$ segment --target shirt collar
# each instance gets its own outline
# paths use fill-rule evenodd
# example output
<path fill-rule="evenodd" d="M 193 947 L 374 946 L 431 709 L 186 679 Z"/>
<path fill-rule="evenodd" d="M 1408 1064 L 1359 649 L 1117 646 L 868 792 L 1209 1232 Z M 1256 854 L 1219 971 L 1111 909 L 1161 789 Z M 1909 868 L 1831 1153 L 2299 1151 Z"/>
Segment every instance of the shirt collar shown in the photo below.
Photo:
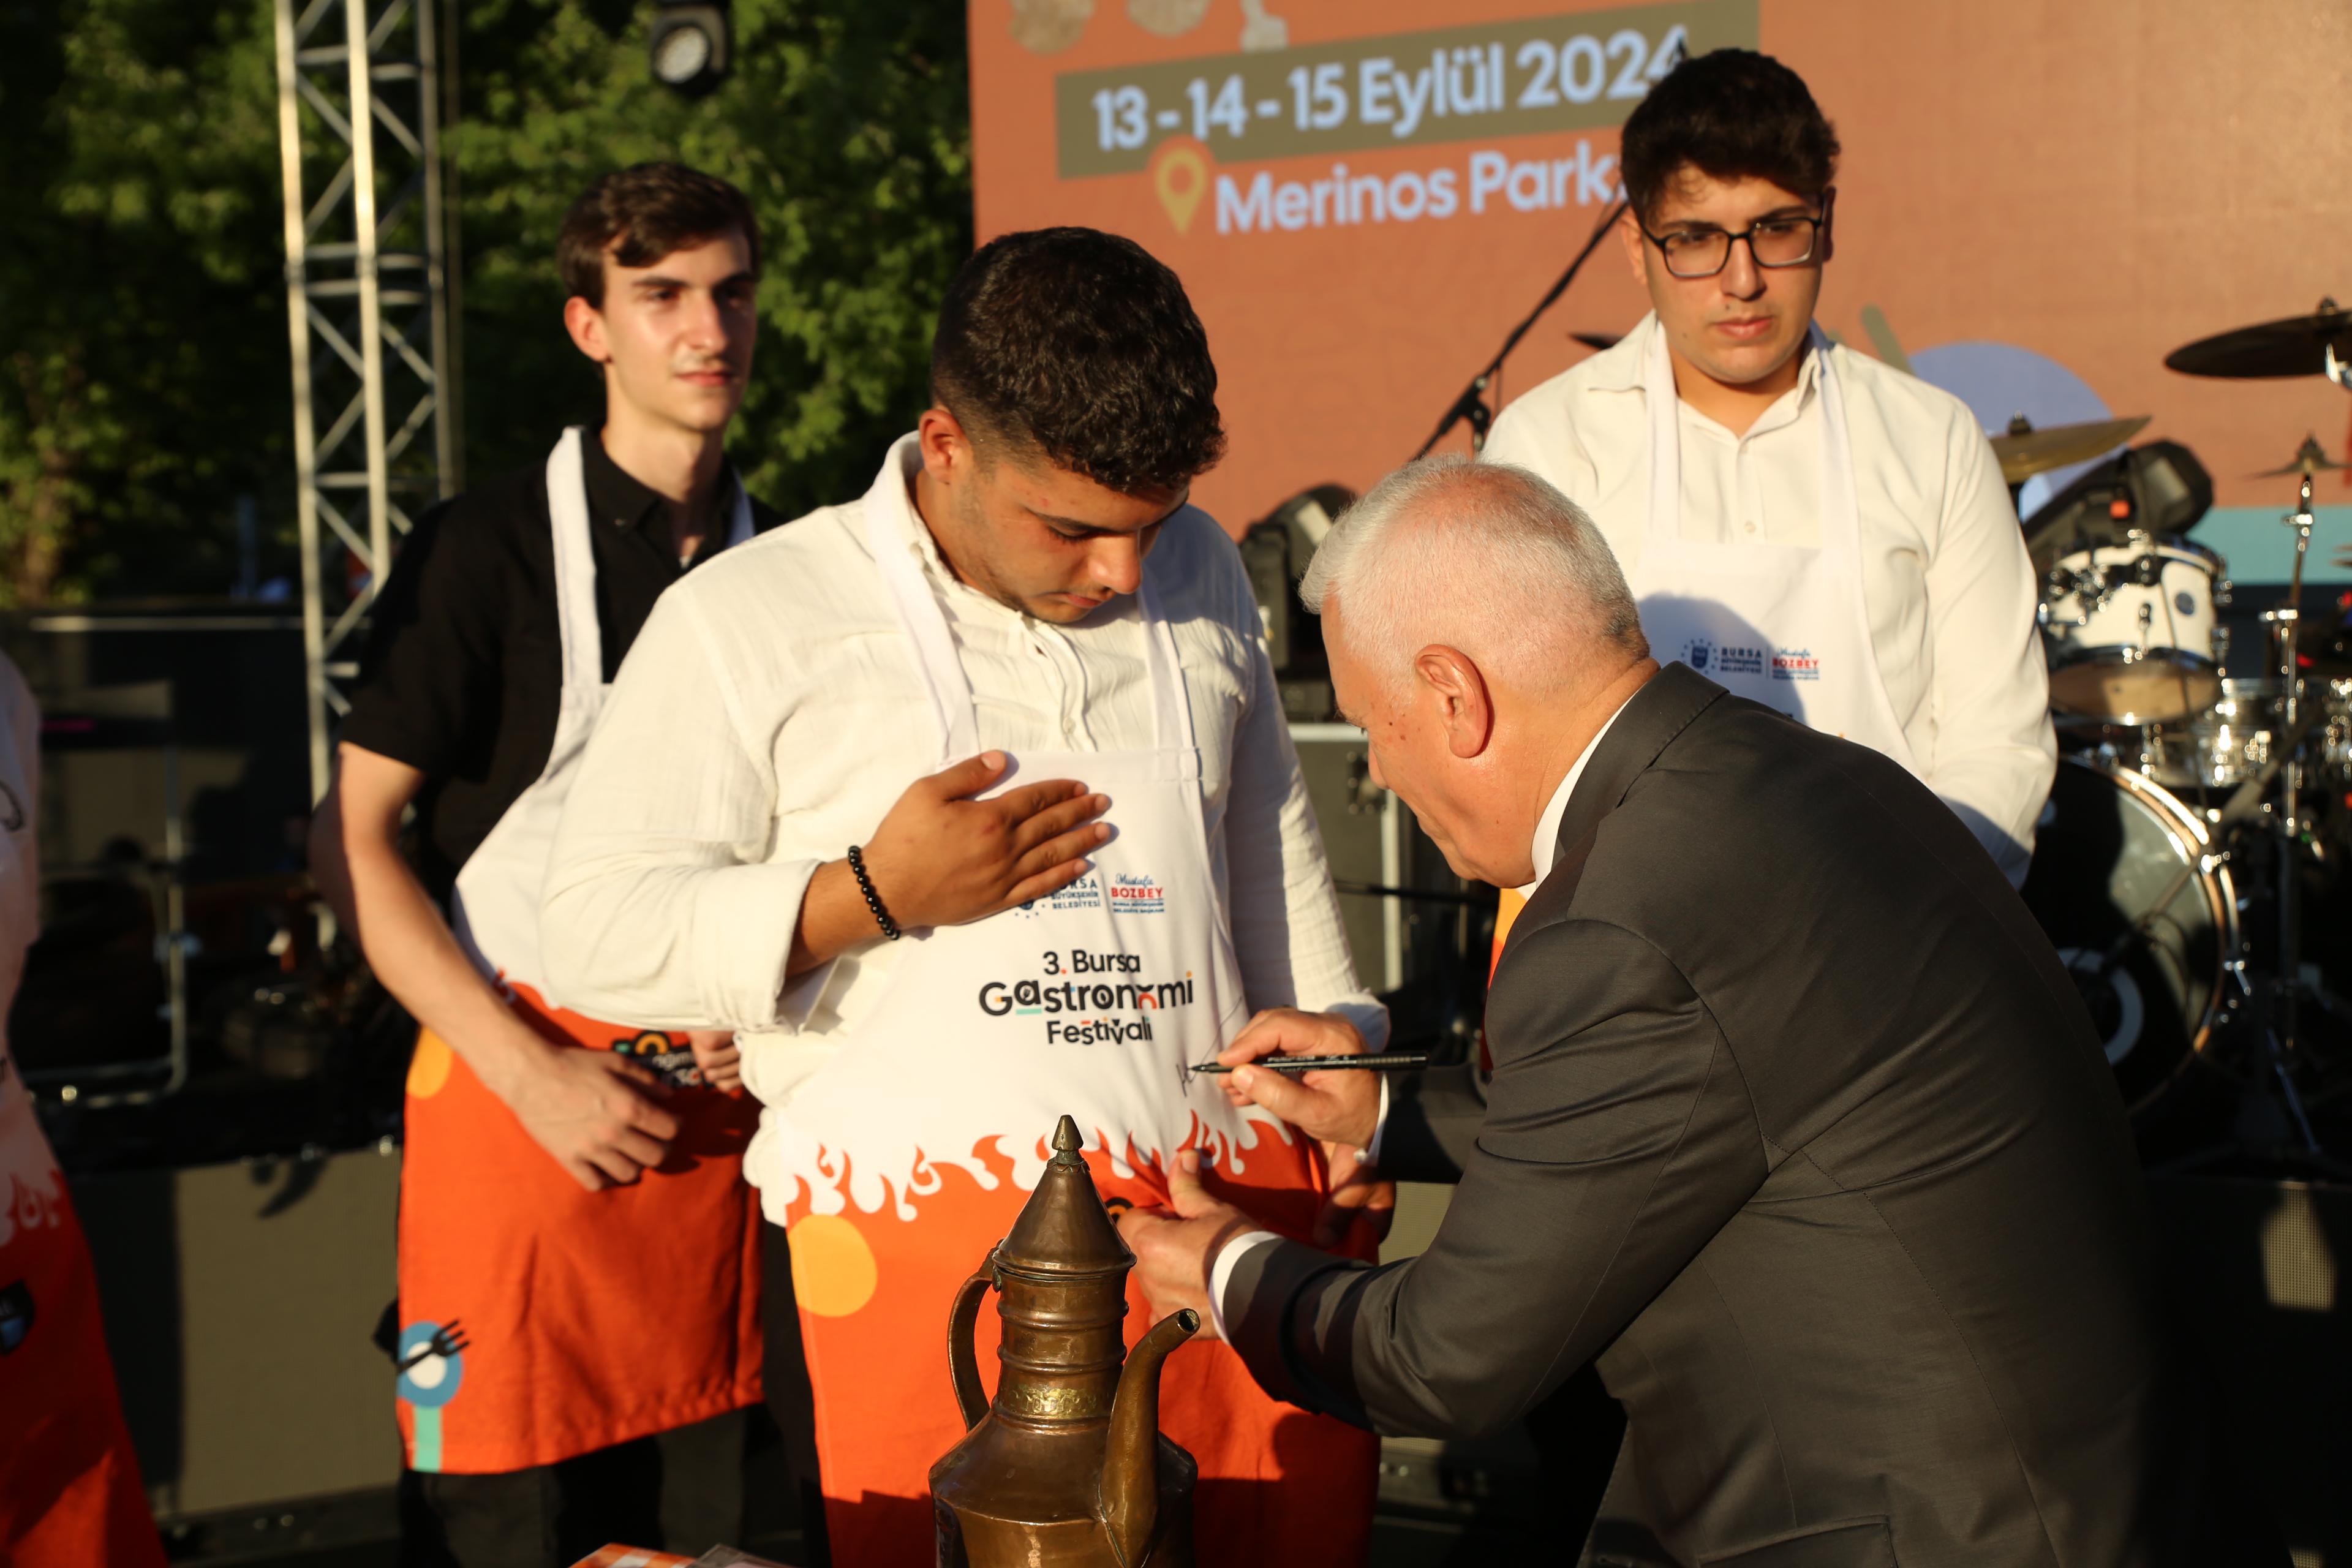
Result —
<path fill-rule="evenodd" d="M 1590 385 L 1596 390 L 1613 391 L 1639 390 L 1644 385 L 1647 358 L 1653 335 L 1664 330 L 1654 310 L 1616 344 L 1588 361 Z M 1820 367 L 1818 353 L 1807 353 L 1803 358 L 1797 390 L 1807 396 L 1817 387 Z"/>
<path fill-rule="evenodd" d="M 583 484 L 592 517 L 645 537 L 668 557 L 670 541 L 664 497 L 623 469 L 603 447 L 600 430 L 591 426 L 582 446 Z M 698 560 L 724 548 L 730 540 L 734 520 L 734 497 L 739 480 L 730 462 L 723 465 L 711 528 L 706 534 Z"/>
<path fill-rule="evenodd" d="M 980 604 L 1000 615 L 1025 620 L 1018 612 L 968 586 L 947 564 L 934 537 L 915 503 L 912 488 L 922 463 L 918 437 L 909 434 L 893 447 L 879 482 L 888 487 L 891 517 L 896 521 L 901 542 L 914 552 L 929 582 L 961 605 Z"/>
<path fill-rule="evenodd" d="M 1528 893 L 1548 878 L 1556 860 L 1559 830 L 1568 806 L 1587 765 L 1626 706 L 1621 703 L 1576 758 L 1538 819 L 1531 849 L 1535 874 L 1522 892 Z"/>

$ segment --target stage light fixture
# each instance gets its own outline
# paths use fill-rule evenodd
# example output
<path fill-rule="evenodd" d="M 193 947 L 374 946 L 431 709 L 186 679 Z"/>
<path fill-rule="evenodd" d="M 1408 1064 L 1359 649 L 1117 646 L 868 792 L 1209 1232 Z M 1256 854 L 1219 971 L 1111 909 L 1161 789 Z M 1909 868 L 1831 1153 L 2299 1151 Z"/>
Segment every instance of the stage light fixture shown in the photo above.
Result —
<path fill-rule="evenodd" d="M 687 96 L 699 97 L 714 89 L 726 76 L 730 64 L 730 32 L 725 5 L 703 0 L 661 0 L 649 31 L 649 60 L 656 79 Z"/>

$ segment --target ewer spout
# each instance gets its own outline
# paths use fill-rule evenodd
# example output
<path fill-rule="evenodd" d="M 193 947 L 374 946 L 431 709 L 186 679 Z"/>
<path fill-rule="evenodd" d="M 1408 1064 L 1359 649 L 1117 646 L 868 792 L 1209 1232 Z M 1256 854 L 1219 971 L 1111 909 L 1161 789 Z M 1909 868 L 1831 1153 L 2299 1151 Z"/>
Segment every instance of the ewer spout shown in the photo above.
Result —
<path fill-rule="evenodd" d="M 1119 1568 L 1136 1568 L 1150 1543 L 1158 1513 L 1157 1446 L 1158 1440 L 1158 1397 L 1161 1367 L 1168 1354 L 1192 1336 L 1200 1327 L 1199 1313 L 1184 1308 L 1156 1324 L 1131 1351 L 1122 1371 L 1112 1407 L 1098 1496 L 1098 1513 Z"/>

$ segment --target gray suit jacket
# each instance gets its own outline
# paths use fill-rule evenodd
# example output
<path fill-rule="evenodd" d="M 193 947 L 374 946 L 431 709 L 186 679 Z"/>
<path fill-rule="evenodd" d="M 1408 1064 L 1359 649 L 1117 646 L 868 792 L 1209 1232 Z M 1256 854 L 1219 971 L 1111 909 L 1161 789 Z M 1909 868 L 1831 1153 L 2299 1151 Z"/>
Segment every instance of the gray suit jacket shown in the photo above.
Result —
<path fill-rule="evenodd" d="M 1464 1070 L 1396 1084 L 1382 1159 L 1391 1175 L 1460 1183 L 1444 1226 L 1423 1258 L 1375 1269 L 1285 1241 L 1244 1257 L 1224 1302 L 1234 1343 L 1269 1393 L 1392 1434 L 1466 1435 L 1512 1421 L 1590 1360 L 1628 1414 L 1627 1437 L 1608 1505 L 1633 1560 L 1763 1564 L 2108 1564 L 2173 1560 L 2183 1510 L 2196 1507 L 2201 1448 L 2174 1408 L 2139 1178 L 2118 1094 L 2071 984 L 2025 908 L 1955 816 L 1895 763 L 1807 729 L 1674 664 L 1636 694 L 1594 753 L 1565 812 L 1558 862 L 1513 928 L 1487 1002 L 1491 1082 Z"/>

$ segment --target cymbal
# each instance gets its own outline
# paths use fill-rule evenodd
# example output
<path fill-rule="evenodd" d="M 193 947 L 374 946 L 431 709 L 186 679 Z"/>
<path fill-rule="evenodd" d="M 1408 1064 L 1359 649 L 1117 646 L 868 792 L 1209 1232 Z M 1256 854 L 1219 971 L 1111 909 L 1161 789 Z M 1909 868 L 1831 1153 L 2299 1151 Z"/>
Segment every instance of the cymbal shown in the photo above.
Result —
<path fill-rule="evenodd" d="M 2352 315 L 2330 299 L 2324 299 L 2314 314 L 2258 324 L 2205 338 L 2176 349 L 2163 361 L 2168 368 L 2189 374 L 2239 379 L 2280 378 L 2325 374 L 2326 350 L 2332 345 L 2339 361 L 2352 360 Z"/>
<path fill-rule="evenodd" d="M 2015 485 L 2038 473 L 2097 458 L 2125 443 L 2151 421 L 2146 416 L 2036 429 L 2021 416 L 2011 420 L 2008 432 L 1990 439 L 2006 483 Z"/>
<path fill-rule="evenodd" d="M 2252 477 L 2279 477 L 2290 475 L 2307 475 L 2322 471 L 2346 469 L 2352 465 L 2330 458 L 2314 435 L 2307 435 L 2298 449 L 2294 459 L 2281 467 L 2259 472 Z"/>

